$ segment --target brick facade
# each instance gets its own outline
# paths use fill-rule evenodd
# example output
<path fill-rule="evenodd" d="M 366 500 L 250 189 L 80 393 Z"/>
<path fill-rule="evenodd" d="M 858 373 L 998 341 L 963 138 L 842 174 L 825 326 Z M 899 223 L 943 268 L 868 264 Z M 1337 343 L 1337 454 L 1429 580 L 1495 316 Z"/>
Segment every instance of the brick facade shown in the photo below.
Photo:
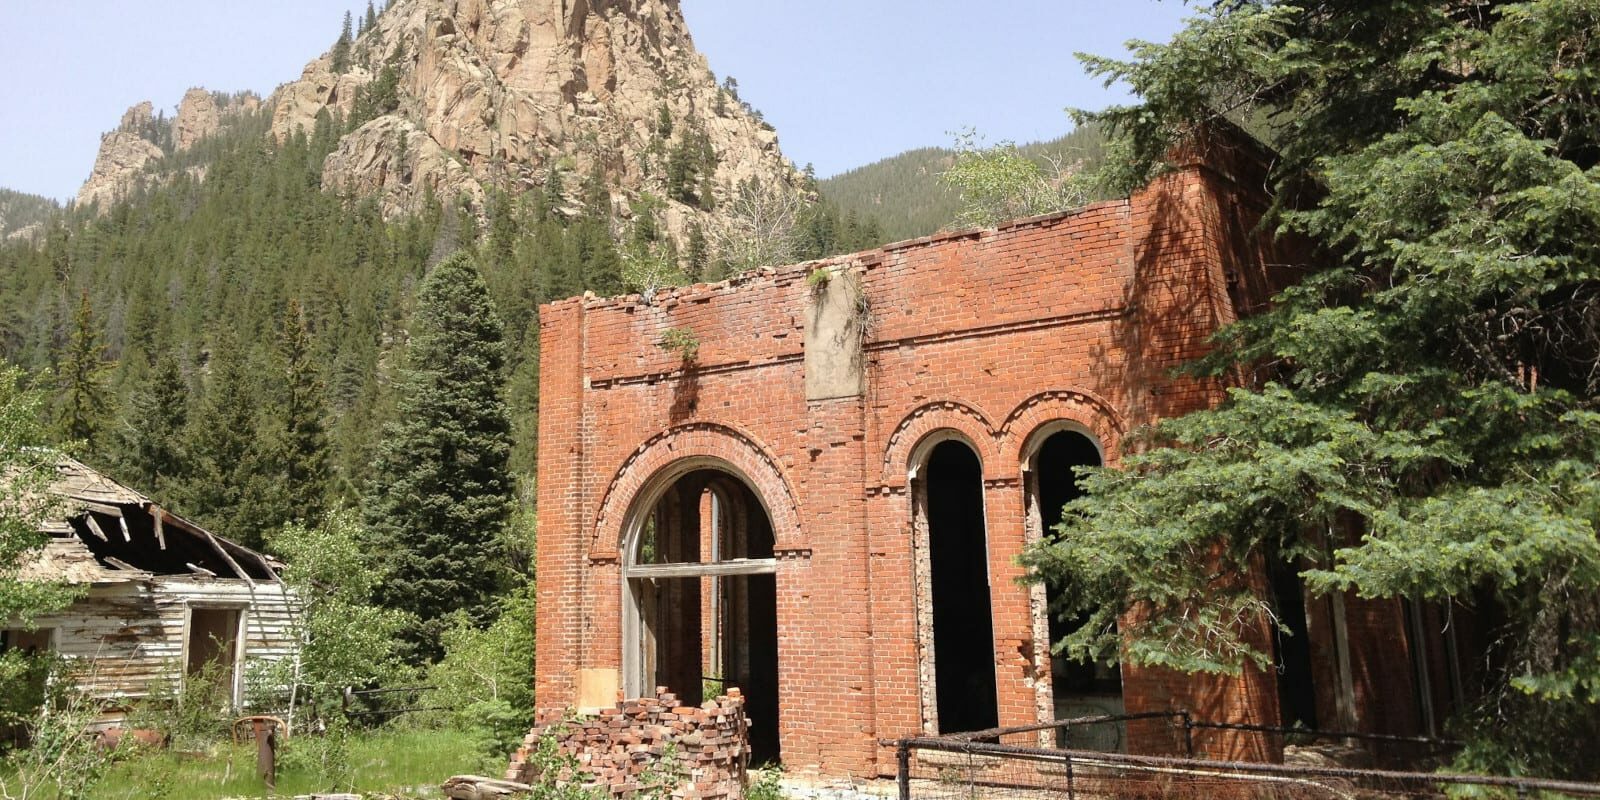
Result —
<path fill-rule="evenodd" d="M 1039 525 L 1027 525 L 1026 469 L 1045 433 L 1069 428 L 1093 439 L 1107 463 L 1116 463 L 1129 430 L 1218 401 L 1219 385 L 1170 375 L 1173 368 L 1205 352 L 1207 336 L 1266 297 L 1269 242 L 1251 232 L 1264 206 L 1246 158 L 1215 148 L 1129 197 L 987 230 L 936 236 L 819 262 L 747 273 L 724 283 L 614 299 L 574 298 L 542 307 L 537 698 L 543 713 L 583 706 L 579 672 L 613 671 L 623 692 L 640 669 L 630 631 L 629 528 L 677 470 L 717 469 L 749 485 L 771 523 L 776 605 L 778 734 L 787 766 L 839 775 L 892 775 L 894 754 L 877 739 L 932 730 L 929 695 L 926 531 L 918 532 L 918 472 L 939 440 L 959 439 L 979 456 L 999 724 L 1027 724 L 1050 714 L 1050 665 L 1039 590 L 1021 584 L 1016 558 Z M 1183 707 L 1209 719 L 1272 724 L 1279 722 L 1276 678 L 1262 671 L 1236 679 L 1201 679 L 1124 668 L 1121 698 L 1128 711 Z M 699 346 L 694 361 L 656 345 L 668 329 L 691 331 Z M 1272 757 L 1256 739 L 1235 737 L 1223 755 Z M 692 602 L 703 616 L 716 579 L 696 578 L 705 591 Z M 824 306 L 845 299 L 844 317 Z M 649 675 L 632 680 L 649 692 Z"/>

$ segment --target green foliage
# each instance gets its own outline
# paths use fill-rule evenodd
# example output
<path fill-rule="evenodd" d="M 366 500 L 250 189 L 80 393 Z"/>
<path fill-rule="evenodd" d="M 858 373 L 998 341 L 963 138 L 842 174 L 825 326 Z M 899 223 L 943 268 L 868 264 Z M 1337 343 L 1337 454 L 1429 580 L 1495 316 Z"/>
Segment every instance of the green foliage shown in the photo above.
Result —
<path fill-rule="evenodd" d="M 147 378 L 133 388 L 106 448 L 115 474 L 120 480 L 159 500 L 165 500 L 172 488 L 172 482 L 183 478 L 188 472 L 187 449 L 184 445 L 188 413 L 189 388 L 175 359 L 168 355 L 162 355 Z"/>
<path fill-rule="evenodd" d="M 784 800 L 785 796 L 781 782 L 782 770 L 776 766 L 753 771 L 755 778 L 750 784 L 745 793 L 746 800 Z"/>
<path fill-rule="evenodd" d="M 690 328 L 668 328 L 656 342 L 657 347 L 663 350 L 678 353 L 681 359 L 686 363 L 695 361 L 698 355 L 700 344 L 699 338 Z"/>
<path fill-rule="evenodd" d="M 883 229 L 880 238 L 868 246 L 926 236 L 955 225 L 963 204 L 957 191 L 939 178 L 956 163 L 957 153 L 949 148 L 933 147 L 912 150 L 820 181 L 818 187 L 822 198 L 838 207 L 840 216 L 872 221 Z M 1018 146 L 1018 152 L 1044 170 L 1052 164 L 1080 164 L 1084 174 L 1092 173 L 1103 157 L 1104 135 L 1096 125 L 1086 124 L 1057 139 Z M 1106 199 L 1113 194 L 1094 187 L 1090 200 Z"/>
<path fill-rule="evenodd" d="M 61 363 L 57 366 L 57 379 L 60 392 L 57 411 L 57 424 L 64 441 L 92 443 L 101 428 L 109 407 L 106 393 L 105 378 L 111 366 L 106 362 L 106 350 L 93 311 L 88 292 L 83 291 L 74 319 L 72 333 Z"/>
<path fill-rule="evenodd" d="M 45 683 L 52 687 L 45 702 L 26 717 L 23 725 L 29 745 L 3 754 L 0 758 L 0 797 L 18 800 L 49 797 L 53 800 L 78 800 L 89 797 L 105 779 L 117 753 L 103 749 L 94 737 L 83 734 L 105 709 L 103 702 L 67 688 L 77 678 L 58 661 L 52 668 L 54 675 Z"/>
<path fill-rule="evenodd" d="M 191 751 L 208 747 L 222 741 L 230 735 L 230 723 L 233 718 L 232 697 L 232 670 L 215 661 L 204 665 L 200 671 L 184 674 L 179 680 L 163 679 L 150 681 L 147 696 L 141 700 L 129 715 L 128 727 L 132 729 L 157 731 L 178 749 Z"/>
<path fill-rule="evenodd" d="M 380 590 L 391 578 L 392 566 L 352 511 L 336 509 L 316 528 L 301 523 L 291 524 L 272 536 L 268 544 L 286 560 L 282 579 L 297 595 L 303 607 L 295 622 L 302 645 L 297 660 L 278 663 L 277 674 L 261 677 L 261 682 L 273 687 L 296 687 L 295 702 L 304 702 L 297 689 L 303 685 L 314 689 L 313 699 L 334 704 L 332 693 L 345 686 L 360 687 L 386 683 L 402 673 L 399 634 L 412 622 L 404 612 L 382 607 L 375 602 Z M 332 707 L 323 707 L 324 716 L 331 716 Z"/>
<path fill-rule="evenodd" d="M 54 479 L 58 453 L 47 446 L 48 436 L 41 422 L 45 401 L 44 394 L 25 385 L 19 370 L 0 364 L 0 619 L 27 626 L 39 615 L 66 607 L 79 591 L 63 585 L 19 580 L 19 572 L 48 540 L 38 523 L 57 508 L 45 491 Z M 0 694 L 21 696 L 26 687 L 0 684 Z M 6 673 L 26 681 L 25 670 L 19 667 Z"/>
<path fill-rule="evenodd" d="M 1121 471 L 1094 471 L 1057 538 L 1029 551 L 1034 574 L 1064 585 L 1064 612 L 1088 611 L 1090 620 L 1062 645 L 1075 656 L 1115 656 L 1114 619 L 1135 605 L 1153 613 L 1122 617 L 1122 656 L 1136 663 L 1223 672 L 1270 660 L 1241 632 L 1275 620 L 1271 606 L 1219 576 L 1246 570 L 1263 557 L 1296 566 L 1312 591 L 1453 601 L 1497 618 L 1482 704 L 1458 723 L 1471 740 L 1459 766 L 1593 778 L 1600 760 L 1570 749 L 1600 727 L 1600 437 L 1600 244 L 1574 232 L 1600 229 L 1600 111 L 1589 101 L 1600 75 L 1584 65 L 1600 56 L 1600 5 L 1579 0 L 1541 0 L 1467 7 L 1430 3 L 1216 4 L 1167 45 L 1135 44 L 1133 62 L 1087 59 L 1092 69 L 1133 86 L 1143 103 L 1091 116 L 1118 134 L 1103 178 L 1124 188 L 1156 172 L 1173 143 L 1229 117 L 1262 121 L 1283 154 L 1272 175 L 1279 225 L 1323 246 L 1313 275 L 1279 296 L 1270 310 L 1226 330 L 1203 371 L 1247 380 L 1222 407 L 1163 423 L 1150 434 L 1153 448 L 1124 458 Z"/>
<path fill-rule="evenodd" d="M 344 15 L 340 34 L 331 51 L 331 69 L 336 74 L 341 74 L 350 70 L 351 46 L 354 39 L 352 29 L 353 21 L 351 13 L 347 10 Z"/>
<path fill-rule="evenodd" d="M 472 732 L 485 756 L 503 757 L 513 751 L 534 722 L 535 599 L 533 585 L 528 583 L 502 598 L 498 617 L 486 628 L 481 628 L 463 614 L 454 615 L 451 626 L 443 633 L 444 657 L 428 670 L 427 684 L 434 687 L 419 701 L 422 706 L 452 709 L 447 715 L 451 728 Z"/>
<path fill-rule="evenodd" d="M 1089 196 L 1068 164 L 1052 160 L 1048 169 L 1039 162 L 1024 155 L 1014 142 L 1004 141 L 986 148 L 973 130 L 958 133 L 953 164 L 939 176 L 941 181 L 960 196 L 962 207 L 954 222 L 957 227 L 989 227 L 1005 221 L 1065 210 L 1086 203 Z"/>
<path fill-rule="evenodd" d="M 261 517 L 268 524 L 320 520 L 326 502 L 329 472 L 327 435 L 324 426 L 324 388 L 316 366 L 312 361 L 311 342 L 304 313 L 298 301 L 290 300 L 286 307 L 271 364 L 275 379 L 281 380 L 281 390 L 270 397 L 260 426 L 262 434 L 259 444 L 262 466 L 257 478 L 265 480 L 272 489 Z"/>
<path fill-rule="evenodd" d="M 504 585 L 500 535 L 511 511 L 512 478 L 507 467 L 512 430 L 504 398 L 505 347 L 502 326 L 481 275 L 466 254 L 457 254 L 434 267 L 420 286 L 398 394 L 396 422 L 391 423 L 377 452 L 376 477 L 368 488 L 364 512 L 374 538 L 393 561 L 392 579 L 379 588 L 385 606 L 413 613 L 421 624 L 410 633 L 419 655 L 431 660 L 439 654 L 438 636 L 448 625 L 448 612 L 461 610 L 480 625 L 492 610 L 492 596 Z"/>

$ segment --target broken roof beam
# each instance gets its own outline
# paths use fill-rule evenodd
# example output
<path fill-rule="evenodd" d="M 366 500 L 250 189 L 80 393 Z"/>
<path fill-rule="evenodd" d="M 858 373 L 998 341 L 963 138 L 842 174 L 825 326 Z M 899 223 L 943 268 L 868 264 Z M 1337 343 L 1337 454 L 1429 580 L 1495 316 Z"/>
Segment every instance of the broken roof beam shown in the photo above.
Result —
<path fill-rule="evenodd" d="M 203 529 L 199 529 L 206 540 L 236 574 L 240 578 L 244 579 L 253 588 L 256 584 L 252 578 L 227 551 L 214 535 Z"/>
<path fill-rule="evenodd" d="M 93 534 L 103 541 L 110 542 L 109 538 L 95 519 L 92 513 L 84 515 L 86 526 Z"/>
<path fill-rule="evenodd" d="M 163 522 L 166 512 L 158 506 L 153 504 L 148 507 L 149 512 L 154 520 L 154 533 L 161 550 L 167 550 L 167 544 L 165 539 Z"/>
<path fill-rule="evenodd" d="M 202 575 L 214 578 L 218 577 L 217 573 L 208 569 L 197 565 L 191 562 L 185 562 L 185 566 L 192 572 Z"/>

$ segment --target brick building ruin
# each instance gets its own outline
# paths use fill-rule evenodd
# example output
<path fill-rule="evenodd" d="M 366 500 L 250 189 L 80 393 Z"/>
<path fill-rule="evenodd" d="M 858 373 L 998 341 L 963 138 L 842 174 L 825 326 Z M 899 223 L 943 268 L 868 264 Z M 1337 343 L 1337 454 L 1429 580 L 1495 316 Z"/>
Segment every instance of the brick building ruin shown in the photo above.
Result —
<path fill-rule="evenodd" d="M 1260 304 L 1276 282 L 1272 239 L 1254 231 L 1264 208 L 1261 151 L 1239 142 L 1194 149 L 1177 167 L 1131 197 L 984 230 L 947 234 L 642 297 L 568 299 L 542 307 L 537 694 L 541 715 L 592 711 L 666 687 L 690 706 L 737 686 L 747 700 L 754 756 L 830 775 L 893 775 L 895 754 L 879 738 L 1020 724 L 1102 711 L 1184 709 L 1213 720 L 1414 733 L 1436 725 L 1460 684 L 1413 606 L 1345 597 L 1305 599 L 1292 573 L 1257 583 L 1302 606 L 1289 625 L 1302 635 L 1279 649 L 1281 668 L 1229 679 L 1078 665 L 1051 657 L 1060 622 L 1048 620 L 1046 588 L 1022 583 L 1016 556 L 1059 518 L 1061 505 L 1076 492 L 1072 465 L 1117 463 L 1129 431 L 1218 401 L 1222 386 L 1171 372 L 1205 351 L 1209 334 Z M 1227 745 L 1238 758 L 1275 758 L 1261 739 L 1235 735 Z"/>

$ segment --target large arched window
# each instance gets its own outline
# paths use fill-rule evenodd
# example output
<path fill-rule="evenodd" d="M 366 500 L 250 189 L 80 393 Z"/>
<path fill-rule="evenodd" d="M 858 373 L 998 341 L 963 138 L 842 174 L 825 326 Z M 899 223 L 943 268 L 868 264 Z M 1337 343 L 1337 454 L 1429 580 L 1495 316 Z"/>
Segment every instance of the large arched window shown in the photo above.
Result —
<path fill-rule="evenodd" d="M 919 643 L 922 654 L 924 716 L 930 728 L 940 733 L 981 730 L 998 726 L 998 705 L 981 462 L 972 446 L 957 437 L 942 437 L 919 446 L 913 478 L 913 526 L 919 551 Z"/>
<path fill-rule="evenodd" d="M 626 611 L 624 638 L 625 691 L 631 696 L 647 695 L 655 686 L 665 686 L 690 706 L 737 686 L 745 697 L 750 718 L 752 755 L 757 761 L 778 761 L 778 681 L 777 614 L 773 526 L 761 500 L 744 479 L 719 462 L 681 464 L 640 495 L 643 501 L 630 518 L 624 560 Z"/>
<path fill-rule="evenodd" d="M 1025 487 L 1030 535 L 1047 537 L 1062 520 L 1065 506 L 1082 495 L 1076 470 L 1081 467 L 1102 466 L 1103 456 L 1096 441 L 1075 425 L 1062 423 L 1042 429 L 1034 438 L 1036 442 L 1028 459 Z M 1050 661 L 1051 712 L 1056 719 L 1123 713 L 1120 669 L 1114 664 L 1077 661 L 1066 656 L 1052 654 Z M 1049 584 L 1045 588 L 1048 644 L 1053 644 L 1081 625 L 1084 620 L 1065 618 L 1054 610 L 1058 587 Z M 1089 740 L 1075 733 L 1074 746 L 1117 750 L 1121 745 L 1116 726 L 1090 726 L 1083 733 Z"/>

